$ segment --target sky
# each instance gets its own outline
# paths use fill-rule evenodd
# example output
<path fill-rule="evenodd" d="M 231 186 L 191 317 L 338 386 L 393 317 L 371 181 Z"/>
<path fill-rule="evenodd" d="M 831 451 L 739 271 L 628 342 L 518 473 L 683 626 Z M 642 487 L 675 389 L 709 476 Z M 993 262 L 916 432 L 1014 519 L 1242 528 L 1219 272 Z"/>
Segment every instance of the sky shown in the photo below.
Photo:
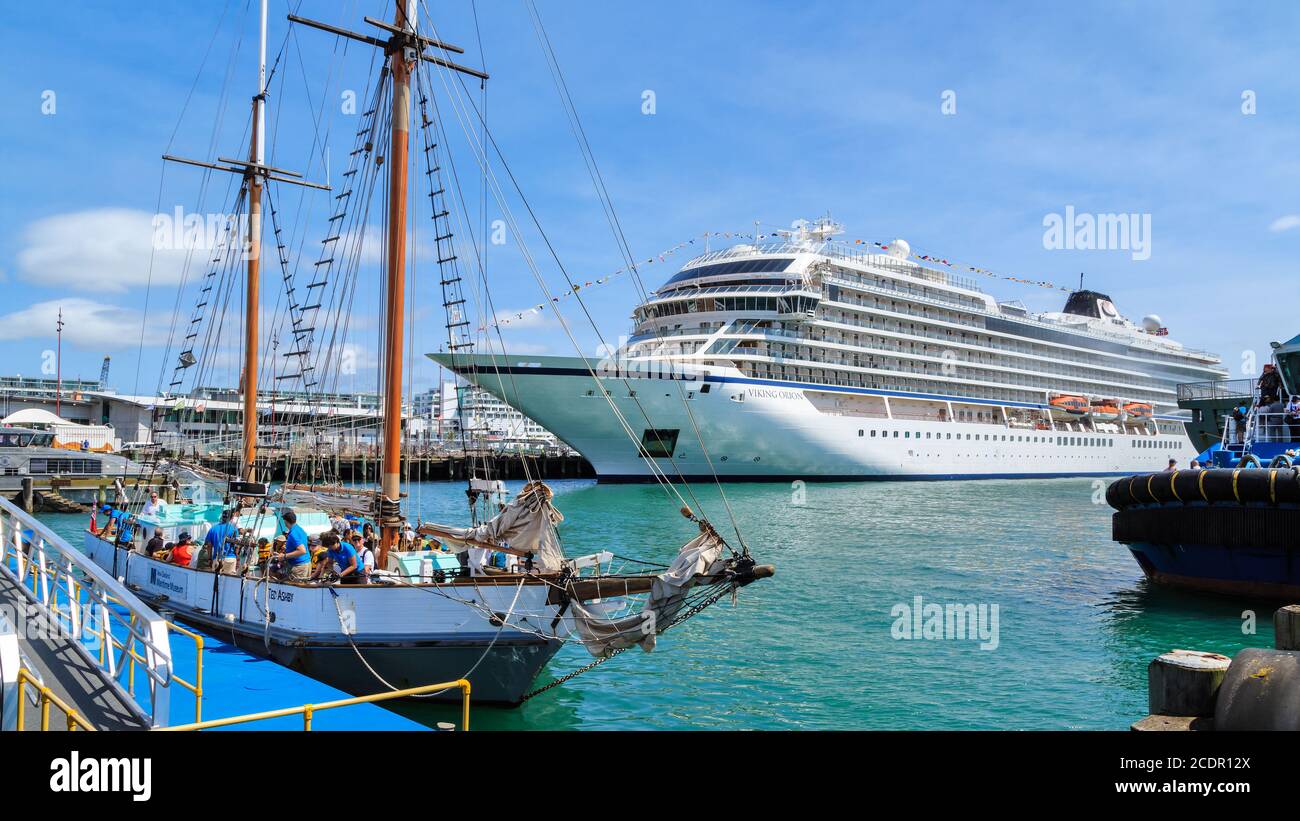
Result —
<path fill-rule="evenodd" d="M 1271 342 L 1297 335 L 1300 242 L 1300 7 L 1293 3 L 1098 3 L 632 2 L 537 0 L 536 6 L 627 244 L 638 261 L 642 288 L 655 289 L 703 246 L 705 232 L 771 232 L 827 213 L 845 226 L 844 239 L 885 242 L 904 237 L 918 252 L 1016 277 L 1104 291 L 1133 321 L 1156 313 L 1180 343 L 1218 353 L 1233 376 L 1259 372 Z M 158 217 L 229 214 L 231 175 L 161 161 L 164 152 L 205 161 L 247 154 L 249 100 L 256 90 L 256 1 L 108 2 L 75 2 L 56 28 L 40 4 L 14 4 L 5 15 L 0 53 L 0 332 L 5 374 L 40 375 L 51 370 L 56 313 L 64 313 L 62 373 L 96 379 L 104 356 L 113 357 L 109 384 L 123 392 L 151 393 L 170 382 L 180 332 L 195 310 L 204 260 L 158 238 Z M 624 272 L 559 307 L 513 318 L 563 288 L 565 273 L 580 284 L 619 271 L 624 263 L 523 0 L 425 0 L 439 38 L 465 47 L 460 62 L 489 71 L 486 96 L 467 83 L 507 164 L 490 163 L 505 193 L 482 200 L 480 171 L 464 123 L 465 94 L 448 95 L 444 75 L 429 74 L 457 179 L 458 257 L 474 259 L 465 228 L 514 217 L 520 233 L 498 228 L 487 250 L 486 282 L 508 351 L 558 354 L 589 353 L 627 333 L 640 288 Z M 377 35 L 362 17 L 392 18 L 391 4 L 377 0 L 270 0 L 268 163 L 338 187 L 376 66 L 369 47 L 286 22 L 288 12 Z M 408 381 L 418 390 L 438 380 L 437 368 L 418 355 L 445 345 L 444 314 L 421 173 L 413 186 Z M 355 293 L 343 303 L 350 368 L 339 389 L 375 389 L 379 340 L 381 209 L 368 213 Z M 275 184 L 271 193 L 299 270 L 314 263 L 333 194 Z M 1135 231 L 1121 247 L 1058 247 L 1046 226 L 1067 216 L 1132 215 Z M 208 383 L 239 382 L 238 294 L 220 319 L 211 314 Z M 1065 292 L 978 275 L 983 290 L 1038 310 L 1060 310 Z M 264 260 L 263 327 L 275 329 L 285 296 L 277 262 Z M 476 270 L 464 271 L 476 327 L 487 315 Z"/>

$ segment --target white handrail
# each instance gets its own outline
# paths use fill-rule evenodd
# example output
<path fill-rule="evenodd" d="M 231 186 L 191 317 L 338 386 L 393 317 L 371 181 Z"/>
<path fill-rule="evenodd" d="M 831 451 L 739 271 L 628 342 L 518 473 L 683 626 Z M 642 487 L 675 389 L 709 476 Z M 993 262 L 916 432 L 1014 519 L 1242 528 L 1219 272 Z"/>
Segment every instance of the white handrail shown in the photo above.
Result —
<path fill-rule="evenodd" d="M 0 730 L 9 730 L 16 729 L 18 699 L 18 671 L 22 666 L 21 653 L 15 629 L 3 612 L 0 612 Z"/>
<path fill-rule="evenodd" d="M 0 572 L 8 576 L 43 610 L 50 623 L 61 628 L 86 660 L 105 672 L 112 685 L 139 717 L 156 727 L 166 726 L 169 720 L 172 661 L 167 622 L 122 583 L 32 515 L 26 513 L 7 500 L 0 498 Z M 143 647 L 143 666 L 149 685 L 150 703 L 147 709 L 115 679 L 126 666 L 119 663 L 138 646 Z M 106 642 L 99 655 L 91 652 L 81 640 L 87 631 L 102 633 Z M 116 655 L 112 629 L 113 620 L 126 629 L 121 655 Z M 110 602 L 127 610 L 130 619 L 124 619 L 113 612 Z M 24 584 L 30 573 L 35 575 L 32 585 Z"/>

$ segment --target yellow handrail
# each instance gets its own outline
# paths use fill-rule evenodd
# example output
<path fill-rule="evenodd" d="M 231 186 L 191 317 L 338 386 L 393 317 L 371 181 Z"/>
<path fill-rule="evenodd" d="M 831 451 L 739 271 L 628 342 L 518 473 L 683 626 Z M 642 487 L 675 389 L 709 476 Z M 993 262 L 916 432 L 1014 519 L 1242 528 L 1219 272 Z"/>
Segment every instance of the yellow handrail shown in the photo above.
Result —
<path fill-rule="evenodd" d="M 164 619 L 168 629 L 192 639 L 195 645 L 196 655 L 196 682 L 190 683 L 172 671 L 171 680 L 188 690 L 195 696 L 195 723 L 202 722 L 203 672 L 203 653 L 205 645 L 203 636 L 179 625 L 170 619 Z M 136 663 L 147 664 L 146 659 L 137 652 L 134 647 L 129 648 L 112 636 L 111 641 L 115 648 L 125 650 L 128 661 L 129 692 L 134 693 L 135 669 Z M 109 596 L 109 600 L 119 605 L 123 603 L 115 597 Z"/>
<path fill-rule="evenodd" d="M 221 727 L 298 714 L 304 717 L 304 731 L 310 731 L 313 715 L 317 712 L 338 708 L 424 694 L 453 687 L 460 688 L 462 695 L 462 730 L 468 731 L 471 684 L 467 679 L 460 679 L 453 682 L 436 683 L 407 689 L 356 697 L 318 704 L 305 704 L 301 706 L 168 727 L 155 728 L 160 731 L 193 731 Z"/>
<path fill-rule="evenodd" d="M 29 683 L 36 688 L 41 698 L 40 706 L 41 712 L 41 731 L 48 731 L 50 707 L 52 705 L 58 708 L 65 714 L 67 731 L 73 731 L 80 727 L 84 730 L 93 731 L 97 729 L 83 719 L 76 711 L 65 703 L 49 688 L 45 686 L 25 668 L 19 668 L 17 679 L 17 708 L 16 731 L 25 730 L 26 702 L 24 690 L 25 684 Z"/>

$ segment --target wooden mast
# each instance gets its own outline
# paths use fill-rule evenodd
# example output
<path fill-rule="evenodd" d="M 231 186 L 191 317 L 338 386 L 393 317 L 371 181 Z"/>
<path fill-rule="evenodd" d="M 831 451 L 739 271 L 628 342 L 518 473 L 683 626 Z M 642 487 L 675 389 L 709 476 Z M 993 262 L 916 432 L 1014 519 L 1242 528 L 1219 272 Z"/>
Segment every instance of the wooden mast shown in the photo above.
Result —
<path fill-rule="evenodd" d="M 260 267 L 262 224 L 262 189 L 270 181 L 292 184 L 329 192 L 330 186 L 306 181 L 298 173 L 264 165 L 266 86 L 267 0 L 260 1 L 258 90 L 252 101 L 252 122 L 249 158 L 245 160 L 218 157 L 216 163 L 163 154 L 163 160 L 242 175 L 248 186 L 248 224 L 245 250 L 247 257 L 244 354 L 240 389 L 243 395 L 243 443 L 239 477 L 250 482 L 256 481 L 257 403 L 260 303 Z M 181 368 L 193 364 L 192 351 L 186 351 L 192 360 L 186 365 L 183 354 Z"/>
<path fill-rule="evenodd" d="M 384 372 L 383 443 L 383 471 L 380 490 L 385 500 L 394 505 L 401 501 L 400 471 L 402 423 L 402 374 L 404 358 L 403 332 L 406 238 L 406 200 L 408 184 L 410 113 L 410 77 L 412 66 L 404 47 L 391 50 L 392 107 L 390 148 L 388 156 L 390 178 L 388 219 L 386 339 Z M 400 520 L 386 513 L 380 523 L 380 547 L 377 559 L 377 567 L 386 567 L 387 553 L 398 543 Z M 413 35 L 415 31 L 416 0 L 395 0 L 395 27 Z"/>
<path fill-rule="evenodd" d="M 431 47 L 441 54 L 464 54 L 463 48 L 419 35 L 416 24 L 417 0 L 395 0 L 395 20 L 393 25 L 367 17 L 364 21 L 391 35 L 385 40 L 291 14 L 288 20 L 383 49 L 389 60 L 392 89 L 391 136 L 386 162 L 389 167 L 389 207 L 387 222 L 385 341 L 383 381 L 383 472 L 379 480 L 383 503 L 379 519 L 381 537 L 377 560 L 378 568 L 386 567 L 388 553 L 398 542 L 402 520 L 399 507 L 401 495 L 402 373 L 404 354 L 403 316 L 405 309 L 406 224 L 411 110 L 410 78 L 414 65 L 421 60 L 483 80 L 489 79 L 487 74 L 424 51 Z"/>
<path fill-rule="evenodd" d="M 249 187 L 249 223 L 248 227 L 243 384 L 243 438 L 242 475 L 245 481 L 252 482 L 256 480 L 255 462 L 257 450 L 257 407 L 260 282 L 262 172 L 264 165 L 264 120 L 266 63 L 267 0 L 261 0 L 260 25 L 258 90 L 252 101 L 252 136 L 250 148 L 250 165 L 245 172 Z"/>

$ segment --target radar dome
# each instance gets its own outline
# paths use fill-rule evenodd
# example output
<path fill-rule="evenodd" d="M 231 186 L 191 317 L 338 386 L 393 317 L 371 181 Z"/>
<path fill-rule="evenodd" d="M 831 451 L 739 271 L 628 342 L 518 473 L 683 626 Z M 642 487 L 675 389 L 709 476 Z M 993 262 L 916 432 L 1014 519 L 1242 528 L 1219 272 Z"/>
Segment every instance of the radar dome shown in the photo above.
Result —
<path fill-rule="evenodd" d="M 900 238 L 893 241 L 890 245 L 888 250 L 888 254 L 893 257 L 901 259 L 908 259 L 911 255 L 911 251 L 910 244 L 906 241 Z"/>
<path fill-rule="evenodd" d="M 1161 318 L 1157 315 L 1151 314 L 1144 317 L 1142 321 L 1142 326 L 1145 331 L 1154 333 L 1164 327 Z"/>

